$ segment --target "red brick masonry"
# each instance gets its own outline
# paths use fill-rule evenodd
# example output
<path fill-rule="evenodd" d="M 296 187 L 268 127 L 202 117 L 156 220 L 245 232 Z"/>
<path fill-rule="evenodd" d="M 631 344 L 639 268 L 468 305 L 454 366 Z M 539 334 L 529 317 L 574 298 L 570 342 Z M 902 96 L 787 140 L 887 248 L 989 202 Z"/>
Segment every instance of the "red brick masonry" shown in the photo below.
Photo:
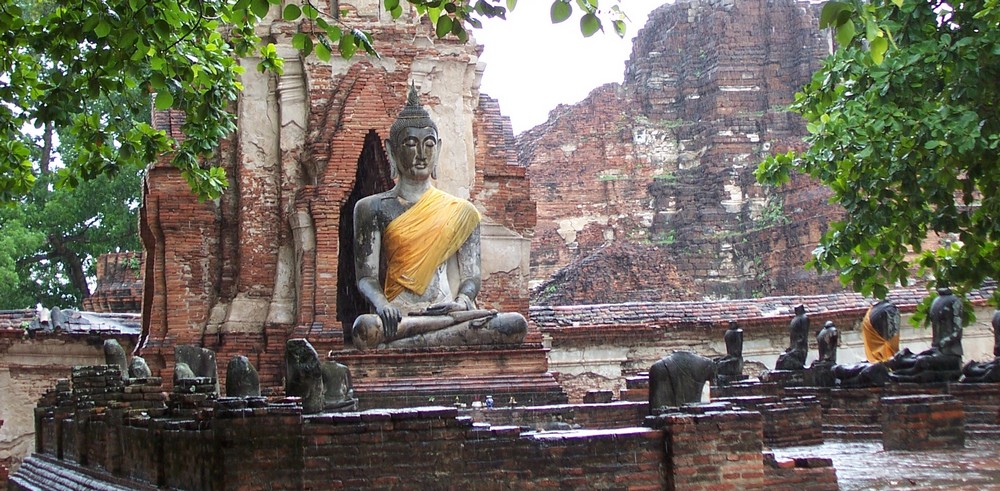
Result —
<path fill-rule="evenodd" d="M 396 486 L 417 489 L 684 489 L 703 490 L 750 489 L 799 490 L 806 480 L 817 490 L 837 489 L 835 472 L 828 460 L 812 459 L 790 467 L 762 453 L 762 418 L 758 412 L 736 411 L 724 403 L 692 408 L 688 413 L 672 413 L 648 418 L 644 428 L 634 419 L 631 427 L 525 432 L 519 427 L 477 423 L 454 407 L 426 407 L 304 416 L 296 399 L 207 399 L 196 405 L 182 403 L 199 394 L 171 393 L 159 409 L 145 403 L 140 409 L 124 399 L 134 385 L 101 379 L 103 366 L 77 372 L 74 382 L 88 387 L 70 389 L 66 381 L 44 397 L 36 412 L 38 454 L 28 458 L 11 480 L 13 489 L 24 490 L 50 482 L 70 482 L 79 490 L 148 489 L 154 486 L 185 490 L 216 489 L 379 489 Z M 578 421 L 596 424 L 611 413 L 635 419 L 636 405 L 620 404 L 610 409 L 601 404 L 570 406 L 558 410 L 576 412 Z"/>

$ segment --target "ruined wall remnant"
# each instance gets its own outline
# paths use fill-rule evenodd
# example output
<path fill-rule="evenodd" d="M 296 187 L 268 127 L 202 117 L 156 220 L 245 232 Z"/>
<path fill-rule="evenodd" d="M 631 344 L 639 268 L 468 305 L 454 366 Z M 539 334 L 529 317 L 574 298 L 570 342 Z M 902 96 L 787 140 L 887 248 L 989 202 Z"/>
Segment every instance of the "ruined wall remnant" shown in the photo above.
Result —
<path fill-rule="evenodd" d="M 54 326 L 34 327 L 40 325 L 36 310 L 0 311 L 0 422 L 0 468 L 6 466 L 13 472 L 24 458 L 35 449 L 35 430 L 33 408 L 43 393 L 54 385 L 56 379 L 69 377 L 74 366 L 102 364 L 106 361 L 102 346 L 104 339 L 115 339 L 129 352 L 138 338 L 139 323 L 135 314 L 97 314 L 89 312 L 64 311 L 67 317 L 57 330 Z"/>
<path fill-rule="evenodd" d="M 785 111 L 797 89 L 809 80 L 828 48 L 827 37 L 818 30 L 815 5 L 797 0 L 687 1 L 656 9 L 636 38 L 623 83 L 603 85 L 578 104 L 555 108 L 547 122 L 517 137 L 519 160 L 528 167 L 533 194 L 538 202 L 538 222 L 532 245 L 532 280 L 538 287 L 532 302 L 544 304 L 580 304 L 642 300 L 679 300 L 709 298 L 742 298 L 767 294 L 831 292 L 841 289 L 835 280 L 801 270 L 829 220 L 840 213 L 826 203 L 828 192 L 804 178 L 779 191 L 758 186 L 752 174 L 759 162 L 773 151 L 799 147 L 806 128 L 799 117 Z"/>
<path fill-rule="evenodd" d="M 352 207 L 360 197 L 388 189 L 392 185 L 382 143 L 412 84 L 437 125 L 442 139 L 437 187 L 473 202 L 483 214 L 483 284 L 479 307 L 527 313 L 528 238 L 534 225 L 534 205 L 529 196 L 525 169 L 514 158 L 511 132 L 494 101 L 478 93 L 483 68 L 477 44 L 436 39 L 431 26 L 410 10 L 397 20 L 381 14 L 378 1 L 338 5 L 351 10 L 352 26 L 371 32 L 380 58 L 361 56 L 324 62 L 313 56 L 303 58 L 291 45 L 292 35 L 317 29 L 311 22 L 289 23 L 271 17 L 260 27 L 285 59 L 283 75 L 255 71 L 256 59 L 240 60 L 249 67 L 243 78 L 245 90 L 236 107 L 238 132 L 221 147 L 217 163 L 226 170 L 230 186 L 219 200 L 198 202 L 177 170 L 164 160 L 151 166 L 146 177 L 140 227 L 145 251 L 142 354 L 156 372 L 173 370 L 173 345 L 188 344 L 213 349 L 222 360 L 244 354 L 259 371 L 264 387 L 281 387 L 283 342 L 292 337 L 306 337 L 321 353 L 345 347 L 353 319 L 368 308 L 360 295 L 353 295 Z M 153 124 L 180 137 L 181 121 L 172 113 L 156 113 Z M 537 331 L 528 340 L 540 342 Z"/>
<path fill-rule="evenodd" d="M 105 254 L 97 258 L 96 265 L 96 273 L 97 285 L 92 295 L 83 300 L 83 309 L 87 311 L 109 313 L 137 313 L 141 312 L 142 286 L 142 278 L 141 274 L 142 252 L 122 252 Z"/>

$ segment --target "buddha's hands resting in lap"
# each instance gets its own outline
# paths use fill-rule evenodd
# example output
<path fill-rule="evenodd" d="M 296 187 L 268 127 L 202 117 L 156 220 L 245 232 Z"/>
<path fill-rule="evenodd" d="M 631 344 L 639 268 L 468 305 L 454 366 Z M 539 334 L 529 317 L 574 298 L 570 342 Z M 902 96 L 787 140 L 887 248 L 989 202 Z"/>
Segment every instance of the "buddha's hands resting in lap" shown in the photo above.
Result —
<path fill-rule="evenodd" d="M 443 302 L 431 305 L 425 310 L 424 315 L 446 315 L 451 312 L 464 310 L 468 310 L 463 305 L 457 302 L 452 301 L 450 302 Z"/>
<path fill-rule="evenodd" d="M 377 316 L 382 320 L 384 334 L 386 339 L 391 339 L 396 335 L 402 316 L 401 311 L 391 304 L 387 304 L 377 309 Z"/>
<path fill-rule="evenodd" d="M 464 294 L 459 294 L 454 301 L 437 303 L 430 306 L 424 312 L 425 315 L 445 315 L 451 312 L 474 310 L 476 305 Z"/>

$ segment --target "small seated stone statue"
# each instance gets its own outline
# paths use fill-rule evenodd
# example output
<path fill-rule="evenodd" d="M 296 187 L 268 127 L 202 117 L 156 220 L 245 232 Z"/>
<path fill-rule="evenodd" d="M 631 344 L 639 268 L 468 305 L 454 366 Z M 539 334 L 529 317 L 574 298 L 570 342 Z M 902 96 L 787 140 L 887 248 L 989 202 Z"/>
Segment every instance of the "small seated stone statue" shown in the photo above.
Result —
<path fill-rule="evenodd" d="M 1000 310 L 995 311 L 991 322 L 994 335 L 994 347 L 993 349 L 994 359 L 986 362 L 979 362 L 971 361 L 963 367 L 963 374 L 960 381 L 967 383 L 1000 383 Z"/>
<path fill-rule="evenodd" d="M 804 370 L 808 349 L 809 319 L 802 304 L 796 306 L 794 310 L 795 315 L 790 324 L 790 346 L 779 357 L 775 365 L 776 370 Z"/>
<path fill-rule="evenodd" d="M 742 373 L 744 361 L 742 356 L 743 344 L 743 331 L 738 325 L 736 321 L 730 321 L 729 326 L 724 335 L 724 339 L 727 352 L 725 356 L 713 359 L 717 366 L 715 381 L 716 385 L 724 385 L 734 381 L 746 378 Z"/>
<path fill-rule="evenodd" d="M 313 414 L 325 411 L 349 411 L 356 409 L 357 401 L 353 396 L 353 387 L 349 371 L 346 366 L 332 361 L 320 362 L 319 357 L 313 346 L 306 339 L 291 339 L 286 342 L 286 376 L 285 389 L 286 395 L 302 397 L 303 413 Z"/>
<path fill-rule="evenodd" d="M 651 412 L 663 406 L 679 406 L 690 403 L 696 403 L 700 401 L 705 383 L 715 377 L 716 364 L 712 359 L 704 357 L 689 351 L 676 351 L 653 364 L 649 371 L 649 407 Z"/>
<path fill-rule="evenodd" d="M 357 349 L 426 347 L 465 345 L 505 345 L 522 343 L 528 324 L 521 314 L 478 309 L 475 302 L 480 289 L 480 214 L 470 202 L 436 189 L 431 182 L 437 175 L 440 138 L 436 126 L 420 103 L 415 88 L 411 86 L 406 106 L 393 124 L 385 145 L 396 183 L 392 190 L 364 198 L 357 203 L 354 213 L 357 287 L 375 313 L 360 315 L 352 326 L 352 342 Z M 454 292 L 449 281 L 448 264 L 457 265 L 458 279 Z"/>
<path fill-rule="evenodd" d="M 962 366 L 962 335 L 963 309 L 961 301 L 948 287 L 942 287 L 937 290 L 937 295 L 930 308 L 929 316 L 932 326 L 932 345 L 930 349 L 916 354 L 907 349 L 897 353 L 886 364 L 891 371 L 890 377 L 894 380 L 902 382 L 933 382 L 954 381 L 959 377 Z"/>

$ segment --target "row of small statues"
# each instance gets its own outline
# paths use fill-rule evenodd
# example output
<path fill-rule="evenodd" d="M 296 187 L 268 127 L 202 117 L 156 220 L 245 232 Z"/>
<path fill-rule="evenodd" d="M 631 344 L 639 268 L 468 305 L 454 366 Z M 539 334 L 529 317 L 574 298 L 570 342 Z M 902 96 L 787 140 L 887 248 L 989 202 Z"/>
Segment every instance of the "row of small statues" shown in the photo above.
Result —
<path fill-rule="evenodd" d="M 832 321 L 827 321 L 816 334 L 819 356 L 810 366 L 813 381 L 819 386 L 862 387 L 883 385 L 889 381 L 926 383 L 958 380 L 969 383 L 1000 383 L 1000 310 L 996 311 L 992 319 L 994 334 L 994 359 L 983 362 L 972 361 L 962 366 L 963 309 L 961 300 L 949 288 L 939 288 L 929 312 L 932 329 L 931 348 L 916 354 L 907 349 L 899 350 L 900 316 L 898 308 L 890 301 L 882 300 L 869 309 L 862 322 L 862 336 L 868 362 L 848 365 L 837 364 L 837 352 L 840 342 L 839 332 Z M 724 336 L 727 355 L 712 359 L 687 351 L 676 351 L 653 364 L 649 371 L 649 400 L 651 409 L 667 406 L 676 406 L 699 401 L 705 383 L 712 380 L 717 386 L 749 378 L 743 374 L 743 330 L 732 320 Z M 794 308 L 795 315 L 790 324 L 790 345 L 778 358 L 775 370 L 804 371 L 808 350 L 809 319 L 802 304 Z"/>
<path fill-rule="evenodd" d="M 880 301 L 869 309 L 862 323 L 862 337 L 868 362 L 850 365 L 837 365 L 837 351 L 839 344 L 839 333 L 831 320 L 816 334 L 819 356 L 810 367 L 817 372 L 829 372 L 830 376 L 818 378 L 827 382 L 821 385 L 862 386 L 882 385 L 889 380 L 921 383 L 955 381 L 978 383 L 1000 383 L 1000 312 L 995 312 L 992 322 L 994 333 L 994 359 L 984 362 L 971 361 L 962 367 L 963 306 L 960 298 L 947 287 L 937 289 L 937 296 L 932 303 L 928 315 L 932 329 L 931 348 L 916 354 L 907 349 L 899 350 L 900 316 L 898 308 L 887 300 Z M 778 357 L 775 370 L 804 370 L 808 346 L 809 320 L 803 305 L 795 307 L 795 315 L 790 325 L 790 346 Z"/>
<path fill-rule="evenodd" d="M 330 361 L 321 361 L 314 347 L 305 339 L 291 339 L 286 342 L 285 358 L 286 364 L 285 395 L 302 398 L 303 411 L 307 414 L 336 411 L 350 411 L 357 408 L 357 400 L 353 395 L 353 386 L 349 370 L 345 365 Z M 175 386 L 183 380 L 202 378 L 213 381 L 217 380 L 217 367 L 215 353 L 208 349 L 190 345 L 177 345 L 175 349 L 175 361 L 173 379 Z M 227 365 L 225 395 L 229 397 L 259 397 L 261 393 L 258 373 L 246 356 L 238 355 L 231 359 Z M 120 366 L 124 378 L 150 378 L 152 373 L 142 356 L 133 356 L 130 361 L 122 347 L 115 339 L 104 341 L 105 364 Z"/>

